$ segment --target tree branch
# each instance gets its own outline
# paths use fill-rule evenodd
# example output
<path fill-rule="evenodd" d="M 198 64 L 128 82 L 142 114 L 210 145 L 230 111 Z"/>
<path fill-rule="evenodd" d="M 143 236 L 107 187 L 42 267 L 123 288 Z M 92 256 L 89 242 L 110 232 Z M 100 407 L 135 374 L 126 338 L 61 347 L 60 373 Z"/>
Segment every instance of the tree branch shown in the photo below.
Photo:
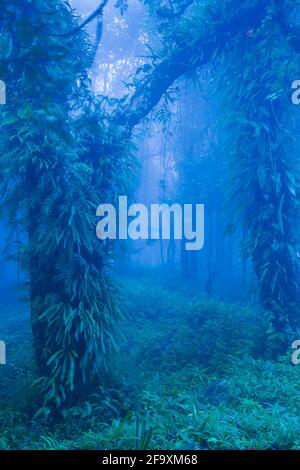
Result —
<path fill-rule="evenodd" d="M 153 67 L 151 73 L 144 78 L 136 89 L 133 95 L 126 100 L 122 107 L 118 109 L 114 118 L 114 123 L 127 129 L 129 134 L 135 126 L 140 123 L 159 102 L 163 95 L 178 78 L 206 64 L 211 60 L 218 49 L 223 49 L 233 37 L 245 32 L 250 28 L 258 28 L 266 14 L 267 7 L 270 3 L 270 0 L 237 0 L 229 3 L 230 11 L 223 22 L 217 21 L 218 15 L 217 11 L 212 12 L 204 7 L 202 16 L 203 20 L 199 25 L 199 35 L 192 45 L 188 41 L 169 55 L 165 60 Z"/>
<path fill-rule="evenodd" d="M 98 17 L 102 17 L 104 10 L 109 0 L 103 0 L 96 10 L 89 15 L 84 21 L 70 31 L 61 35 L 62 36 L 68 36 L 73 35 L 77 33 L 96 18 Z"/>

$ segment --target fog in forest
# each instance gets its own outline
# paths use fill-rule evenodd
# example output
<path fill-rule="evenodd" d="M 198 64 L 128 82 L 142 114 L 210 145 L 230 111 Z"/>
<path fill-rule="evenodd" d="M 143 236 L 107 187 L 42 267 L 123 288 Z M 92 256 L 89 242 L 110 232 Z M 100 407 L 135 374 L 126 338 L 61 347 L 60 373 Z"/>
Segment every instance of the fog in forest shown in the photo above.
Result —
<path fill-rule="evenodd" d="M 300 7 L 295 0 L 226 1 L 202 0 L 41 0 L 3 1 L 0 23 L 0 78 L 6 98 L 0 106 L 0 209 L 1 282 L 0 287 L 0 449 L 170 450 L 298 450 L 300 362 L 298 355 L 299 341 L 299 151 L 300 119 Z"/>

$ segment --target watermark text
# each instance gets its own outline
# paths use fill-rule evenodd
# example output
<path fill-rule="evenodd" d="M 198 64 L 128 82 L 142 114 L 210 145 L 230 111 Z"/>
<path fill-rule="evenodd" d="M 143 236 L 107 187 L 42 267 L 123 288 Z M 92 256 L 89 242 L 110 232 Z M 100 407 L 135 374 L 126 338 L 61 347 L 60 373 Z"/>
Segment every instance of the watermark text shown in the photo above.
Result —
<path fill-rule="evenodd" d="M 6 363 L 6 345 L 4 341 L 0 341 L 0 365 L 5 365 Z"/>
<path fill-rule="evenodd" d="M 183 206 L 177 203 L 172 205 L 164 204 L 151 204 L 150 209 L 144 204 L 133 204 L 128 207 L 128 200 L 127 196 L 120 196 L 118 202 L 118 208 L 111 204 L 101 204 L 97 209 L 96 215 L 101 218 L 96 229 L 97 237 L 101 240 L 125 240 L 129 239 L 134 240 L 185 240 L 185 250 L 190 251 L 202 250 L 204 244 L 204 204 L 184 204 Z"/>

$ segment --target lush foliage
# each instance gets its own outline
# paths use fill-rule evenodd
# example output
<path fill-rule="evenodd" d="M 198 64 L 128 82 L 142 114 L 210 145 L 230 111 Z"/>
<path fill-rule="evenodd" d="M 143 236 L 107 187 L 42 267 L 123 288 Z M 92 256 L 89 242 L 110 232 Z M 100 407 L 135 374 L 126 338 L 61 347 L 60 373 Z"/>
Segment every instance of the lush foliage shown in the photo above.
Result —
<path fill-rule="evenodd" d="M 296 131 L 295 122 L 291 117 L 290 89 L 288 85 L 297 70 L 297 60 L 292 49 L 287 42 L 283 43 L 279 26 L 274 27 L 274 11 L 271 7 L 265 20 L 260 28 L 246 31 L 232 42 L 221 60 L 218 60 L 221 73 L 219 85 L 223 89 L 220 93 L 223 112 L 222 126 L 226 122 L 222 140 L 222 148 L 227 150 L 231 172 L 231 186 L 229 192 L 236 207 L 236 219 L 232 224 L 238 223 L 244 231 L 244 253 L 251 258 L 258 283 L 258 287 L 263 306 L 268 314 L 270 324 L 269 331 L 270 347 L 281 339 L 284 349 L 288 330 L 297 325 L 297 263 L 296 252 L 298 175 L 297 166 L 297 149 L 295 145 L 294 135 Z"/>
<path fill-rule="evenodd" d="M 0 412 L 0 420 L 5 423 L 0 441 L 2 448 L 91 449 L 300 449 L 300 443 L 297 435 L 300 405 L 298 393 L 300 370 L 291 364 L 290 357 L 285 356 L 275 362 L 263 359 L 265 343 L 265 325 L 248 309 L 193 297 L 186 304 L 186 292 L 161 287 L 147 284 L 133 282 L 124 284 L 122 291 L 126 298 L 127 321 L 123 324 L 126 334 L 120 357 L 115 362 L 115 373 L 105 387 L 100 387 L 86 400 L 64 412 L 62 422 L 54 425 L 41 419 L 30 421 L 27 416 L 37 412 L 32 406 L 36 386 L 29 386 L 30 399 L 23 398 L 23 406 L 18 406 L 18 411 L 6 408 Z M 253 344 L 258 344 L 261 337 L 260 348 L 253 349 Z"/>
<path fill-rule="evenodd" d="M 77 48 L 70 48 L 70 38 L 60 36 L 74 26 L 75 20 L 65 2 L 32 2 L 24 0 L 17 7 L 9 2 L 2 3 L 1 30 L 2 47 L 1 77 L 6 81 L 10 99 L 1 116 L 2 152 L 0 161 L 2 206 L 13 230 L 14 255 L 28 273 L 32 323 L 36 356 L 47 401 L 60 407 L 63 401 L 78 396 L 106 371 L 112 351 L 116 346 L 115 333 L 121 314 L 116 291 L 107 271 L 112 262 L 109 246 L 100 245 L 95 235 L 96 209 L 100 202 L 117 198 L 116 190 L 129 192 L 130 172 L 134 166 L 126 140 L 119 144 L 113 128 L 105 126 L 105 115 L 100 112 L 99 105 L 90 95 L 87 75 L 92 49 L 82 33 L 76 36 Z"/>
<path fill-rule="evenodd" d="M 7 424 L 0 439 L 1 448 L 136 448 L 240 449 L 251 448 L 300 448 L 295 431 L 299 425 L 300 404 L 296 394 L 300 374 L 285 355 L 299 323 L 297 268 L 298 206 L 298 184 L 296 126 L 290 103 L 290 85 L 298 68 L 298 28 L 293 25 L 291 0 L 234 0 L 218 1 L 178 0 L 170 1 L 144 0 L 150 19 L 147 29 L 136 31 L 138 46 L 145 45 L 153 35 L 146 59 L 133 57 L 127 68 L 137 68 L 126 84 L 126 94 L 118 100 L 92 93 L 90 81 L 102 36 L 104 0 L 95 14 L 81 24 L 66 0 L 19 0 L 2 0 L 0 24 L 0 78 L 7 84 L 8 103 L 0 109 L 0 208 L 11 229 L 8 253 L 26 272 L 32 335 L 15 315 L 6 324 L 6 336 L 15 346 L 15 363 L 0 371 L 5 385 L 0 421 Z M 195 253 L 182 260 L 184 276 L 195 279 L 193 287 L 144 282 L 125 282 L 122 289 L 113 277 L 116 244 L 100 243 L 96 237 L 96 207 L 102 202 L 114 203 L 121 194 L 132 195 L 138 169 L 133 154 L 133 130 L 155 107 L 154 128 L 173 144 L 172 183 L 179 179 L 177 195 L 181 202 L 206 203 L 208 220 L 208 253 L 202 258 Z M 212 295 L 233 290 L 226 276 L 238 266 L 238 277 L 254 274 L 261 305 L 242 306 L 240 291 L 238 305 L 217 302 Z M 242 263 L 238 248 L 231 257 L 232 245 L 225 246 L 223 212 L 226 193 L 228 198 L 229 229 L 237 229 L 237 237 L 243 239 Z M 97 19 L 96 42 L 92 44 L 84 28 Z M 129 1 L 118 0 L 115 7 L 123 14 L 130 9 Z M 218 263 L 223 290 L 215 288 L 215 270 Z M 212 121 L 208 127 L 203 115 L 211 109 Z M 197 99 L 201 97 L 205 106 L 201 116 Z M 126 59 L 123 47 L 119 71 Z M 11 388 L 10 373 L 18 386 Z M 169 124 L 174 114 L 178 124 Z M 199 272 L 204 279 L 204 285 L 199 284 Z M 165 179 L 159 182 L 165 191 Z"/>

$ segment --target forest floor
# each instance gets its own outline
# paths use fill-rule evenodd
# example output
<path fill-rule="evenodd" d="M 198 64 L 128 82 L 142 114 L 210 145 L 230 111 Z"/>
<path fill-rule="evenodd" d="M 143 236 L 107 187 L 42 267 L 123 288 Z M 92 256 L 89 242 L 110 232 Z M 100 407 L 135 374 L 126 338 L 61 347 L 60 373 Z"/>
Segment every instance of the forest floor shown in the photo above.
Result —
<path fill-rule="evenodd" d="M 289 353 L 274 361 L 265 358 L 265 326 L 260 315 L 249 308 L 196 297 L 183 288 L 165 287 L 150 281 L 123 280 L 122 298 L 127 316 L 122 327 L 124 335 L 120 353 L 114 360 L 112 374 L 87 401 L 65 411 L 61 420 L 55 424 L 43 417 L 35 418 L 37 410 L 36 372 L 32 349 L 28 314 L 18 307 L 1 314 L 1 338 L 7 342 L 8 364 L 0 367 L 0 449 L 234 449 L 300 449 L 299 427 L 300 423 L 300 366 L 293 366 Z"/>

